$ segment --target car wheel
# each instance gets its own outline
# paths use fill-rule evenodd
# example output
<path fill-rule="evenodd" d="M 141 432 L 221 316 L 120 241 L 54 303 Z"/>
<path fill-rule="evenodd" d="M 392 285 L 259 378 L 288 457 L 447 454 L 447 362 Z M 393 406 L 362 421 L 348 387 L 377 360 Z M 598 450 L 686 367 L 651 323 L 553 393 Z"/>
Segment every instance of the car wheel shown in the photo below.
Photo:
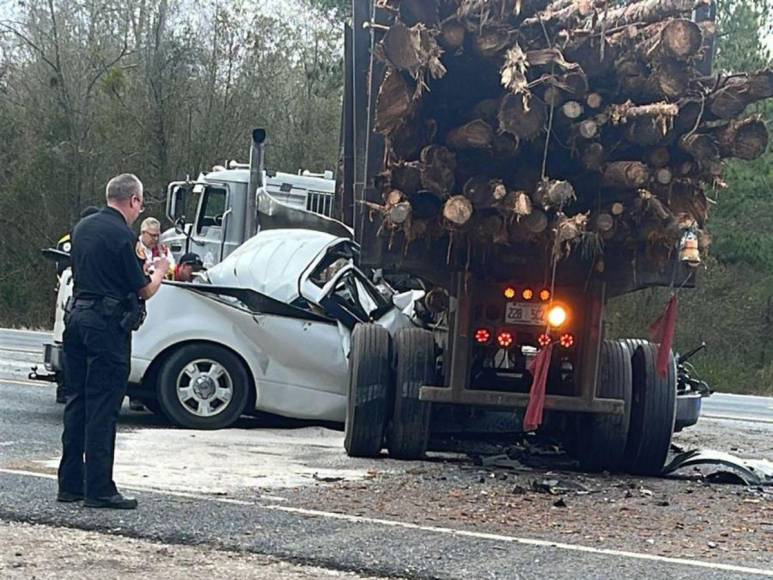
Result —
<path fill-rule="evenodd" d="M 393 414 L 387 438 L 387 447 L 391 457 L 402 459 L 419 459 L 425 454 L 428 445 L 430 426 L 430 403 L 419 400 L 419 392 L 422 386 L 434 384 L 436 372 L 436 356 L 434 338 L 430 331 L 417 328 L 399 330 L 395 338 L 396 372 Z"/>
<path fill-rule="evenodd" d="M 351 350 L 349 357 L 349 378 L 344 446 L 348 455 L 354 457 L 375 457 L 381 452 L 385 427 L 388 417 L 388 404 L 391 379 L 391 359 L 390 336 L 386 328 L 373 324 L 358 324 L 353 330 Z"/>
<path fill-rule="evenodd" d="M 643 475 L 659 475 L 667 458 L 675 422 L 676 410 L 676 366 L 671 353 L 666 377 L 662 377 L 657 373 L 656 366 L 658 348 L 656 344 L 644 341 L 633 351 L 632 362 L 633 382 L 631 413 L 629 432 L 625 455 L 626 469 L 631 473 Z"/>
<path fill-rule="evenodd" d="M 248 398 L 250 385 L 246 369 L 240 360 L 230 351 L 220 346 L 208 344 L 194 344 L 181 347 L 164 362 L 159 374 L 157 386 L 157 395 L 161 410 L 173 422 L 183 427 L 197 429 L 219 429 L 227 427 L 234 423 L 244 411 Z"/>
<path fill-rule="evenodd" d="M 602 398 L 622 399 L 625 404 L 624 415 L 594 414 L 580 413 L 580 428 L 577 440 L 576 452 L 581 468 L 587 471 L 620 471 L 623 467 L 630 419 L 632 392 L 632 376 L 631 355 L 627 345 L 618 341 L 604 341 L 601 346 L 598 396 Z"/>

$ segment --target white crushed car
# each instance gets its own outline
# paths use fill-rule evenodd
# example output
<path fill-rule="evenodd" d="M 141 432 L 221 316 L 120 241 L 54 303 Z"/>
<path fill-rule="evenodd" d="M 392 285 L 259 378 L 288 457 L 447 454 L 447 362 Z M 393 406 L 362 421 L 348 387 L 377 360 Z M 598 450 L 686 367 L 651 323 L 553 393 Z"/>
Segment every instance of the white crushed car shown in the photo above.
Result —
<path fill-rule="evenodd" d="M 346 416 L 350 334 L 356 323 L 370 321 L 386 328 L 392 336 L 399 328 L 415 326 L 410 317 L 380 292 L 354 264 L 358 246 L 349 239 L 318 231 L 299 229 L 279 229 L 260 232 L 203 275 L 198 283 L 166 282 L 147 304 L 147 319 L 133 337 L 129 393 L 179 425 L 190 428 L 209 429 L 226 428 L 247 412 L 260 411 L 293 418 L 343 422 Z M 50 363 L 61 358 L 47 347 L 47 369 L 57 371 Z M 396 302 L 410 312 L 414 294 Z M 69 291 L 69 283 L 56 301 L 59 309 Z M 55 331 L 55 344 L 61 344 L 61 323 Z"/>

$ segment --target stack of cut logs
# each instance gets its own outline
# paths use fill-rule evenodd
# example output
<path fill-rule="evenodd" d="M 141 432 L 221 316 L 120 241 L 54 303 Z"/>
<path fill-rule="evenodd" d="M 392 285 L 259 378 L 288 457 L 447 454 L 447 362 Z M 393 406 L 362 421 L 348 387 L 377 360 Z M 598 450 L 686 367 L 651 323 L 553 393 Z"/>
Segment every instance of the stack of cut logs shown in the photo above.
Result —
<path fill-rule="evenodd" d="M 383 220 L 382 232 L 408 246 L 420 239 L 465 239 L 465 246 L 514 249 L 527 244 L 543 248 L 557 261 L 571 254 L 579 242 L 593 242 L 582 248 L 645 248 L 664 257 L 672 256 L 687 232 L 705 249 L 709 242 L 705 227 L 712 191 L 722 187 L 723 158 L 754 159 L 765 153 L 769 136 L 764 122 L 748 105 L 773 96 L 773 71 L 703 76 L 697 70 L 715 35 L 713 22 L 697 23 L 689 19 L 699 0 L 646 0 L 620 5 L 602 0 L 380 0 L 379 6 L 393 16 L 388 27 L 375 25 L 376 55 L 387 69 L 377 96 L 374 127 L 386 140 L 382 203 L 366 202 L 367 211 Z M 603 270 L 603 257 L 595 267 Z"/>

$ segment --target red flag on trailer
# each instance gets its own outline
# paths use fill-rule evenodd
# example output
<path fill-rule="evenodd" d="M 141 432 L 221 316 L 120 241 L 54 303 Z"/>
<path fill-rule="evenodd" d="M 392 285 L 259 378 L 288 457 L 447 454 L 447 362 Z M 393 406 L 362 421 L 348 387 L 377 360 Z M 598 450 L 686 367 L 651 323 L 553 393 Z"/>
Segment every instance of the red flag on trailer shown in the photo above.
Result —
<path fill-rule="evenodd" d="M 552 343 L 538 353 L 534 360 L 529 364 L 529 369 L 533 377 L 528 404 L 524 418 L 524 423 L 523 427 L 525 431 L 532 431 L 537 429 L 540 425 L 542 421 L 546 392 L 546 385 L 554 343 Z"/>
<path fill-rule="evenodd" d="M 672 347 L 676 324 L 678 305 L 677 295 L 673 294 L 667 305 L 665 310 L 661 316 L 650 326 L 651 339 L 658 344 L 656 371 L 662 377 L 666 377 L 670 351 Z"/>

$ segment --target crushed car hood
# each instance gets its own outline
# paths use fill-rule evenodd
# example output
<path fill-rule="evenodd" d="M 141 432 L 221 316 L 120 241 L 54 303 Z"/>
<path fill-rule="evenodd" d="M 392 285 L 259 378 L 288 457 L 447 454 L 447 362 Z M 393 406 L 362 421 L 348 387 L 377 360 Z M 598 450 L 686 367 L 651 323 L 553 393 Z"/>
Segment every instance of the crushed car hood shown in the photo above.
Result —
<path fill-rule="evenodd" d="M 319 231 L 299 229 L 278 229 L 260 232 L 238 248 L 220 263 L 208 270 L 207 277 L 213 285 L 248 288 L 289 304 L 299 297 L 300 280 L 303 274 L 315 260 L 329 248 L 341 243 L 352 244 L 350 240 Z"/>

